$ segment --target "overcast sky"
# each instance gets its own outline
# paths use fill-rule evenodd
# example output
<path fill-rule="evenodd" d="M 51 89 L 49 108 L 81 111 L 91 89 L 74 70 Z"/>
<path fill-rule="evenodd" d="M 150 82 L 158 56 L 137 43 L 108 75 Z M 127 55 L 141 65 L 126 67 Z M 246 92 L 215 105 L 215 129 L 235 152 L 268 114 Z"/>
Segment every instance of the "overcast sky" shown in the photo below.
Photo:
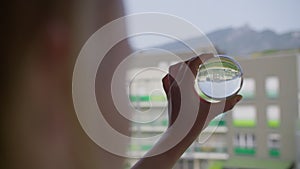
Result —
<path fill-rule="evenodd" d="M 126 13 L 131 14 L 143 12 L 161 12 L 181 17 L 195 25 L 204 33 L 208 33 L 218 29 L 229 27 L 239 27 L 247 24 L 256 30 L 271 29 L 279 33 L 282 33 L 294 30 L 300 30 L 300 0 L 124 0 L 125 4 Z"/>
<path fill-rule="evenodd" d="M 207 33 L 214 30 L 230 26 L 237 27 L 243 25 L 248 24 L 254 28 L 260 30 L 267 28 L 269 28 L 281 33 L 292 30 L 300 30 L 300 0 L 124 0 L 126 8 L 127 14 L 142 12 L 162 12 L 178 16 L 184 18 L 199 27 L 203 31 Z"/>

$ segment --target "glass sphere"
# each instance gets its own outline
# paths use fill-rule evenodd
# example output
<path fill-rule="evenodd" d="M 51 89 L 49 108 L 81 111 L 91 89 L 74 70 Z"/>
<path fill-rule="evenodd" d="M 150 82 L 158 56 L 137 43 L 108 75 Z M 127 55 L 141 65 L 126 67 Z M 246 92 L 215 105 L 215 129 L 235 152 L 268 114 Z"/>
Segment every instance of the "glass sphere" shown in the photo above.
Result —
<path fill-rule="evenodd" d="M 195 86 L 197 91 L 202 98 L 210 102 L 217 102 L 221 100 L 229 97 L 238 93 L 242 86 L 243 78 L 243 73 L 241 68 L 238 62 L 237 62 L 231 57 L 223 55 L 214 55 L 216 56 L 206 61 L 198 67 L 199 69 L 197 74 Z"/>

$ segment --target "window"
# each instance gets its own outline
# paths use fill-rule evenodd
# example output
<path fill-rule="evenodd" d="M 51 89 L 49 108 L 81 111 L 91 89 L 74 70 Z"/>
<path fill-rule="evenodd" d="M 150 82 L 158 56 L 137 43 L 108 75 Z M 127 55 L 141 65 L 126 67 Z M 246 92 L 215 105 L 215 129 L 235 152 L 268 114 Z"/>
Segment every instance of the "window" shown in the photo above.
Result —
<path fill-rule="evenodd" d="M 275 105 L 272 105 L 268 106 L 266 111 L 267 115 L 267 118 L 268 126 L 272 128 L 276 128 L 280 126 L 280 110 L 279 106 Z"/>
<path fill-rule="evenodd" d="M 267 77 L 265 81 L 265 86 L 266 94 L 267 98 L 272 99 L 278 98 L 279 94 L 279 78 L 275 76 L 269 76 L 271 77 Z"/>
<path fill-rule="evenodd" d="M 240 155 L 254 155 L 256 153 L 255 146 L 255 138 L 254 134 L 250 133 L 236 133 L 234 137 L 234 150 L 235 154 Z"/>
<path fill-rule="evenodd" d="M 236 106 L 233 110 L 232 116 L 233 124 L 236 127 L 252 127 L 256 126 L 256 108 L 253 106 Z"/>
<path fill-rule="evenodd" d="M 256 86 L 255 85 L 255 80 L 252 78 L 244 78 L 243 83 L 243 85 L 240 92 L 241 94 L 242 96 L 243 94 L 244 99 L 253 99 L 255 95 Z"/>
<path fill-rule="evenodd" d="M 269 155 L 272 157 L 279 157 L 280 155 L 280 136 L 279 134 L 271 133 L 273 134 L 269 134 L 268 141 Z"/>

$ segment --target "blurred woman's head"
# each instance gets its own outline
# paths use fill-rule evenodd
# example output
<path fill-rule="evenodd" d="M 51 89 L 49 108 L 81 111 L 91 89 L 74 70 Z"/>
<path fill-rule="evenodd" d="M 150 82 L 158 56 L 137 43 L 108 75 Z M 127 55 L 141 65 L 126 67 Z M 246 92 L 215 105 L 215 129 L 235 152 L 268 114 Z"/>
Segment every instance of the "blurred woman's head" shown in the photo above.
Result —
<path fill-rule="evenodd" d="M 106 23 L 123 15 L 122 1 L 114 0 L 104 2 L 95 0 L 89 1 L 54 0 L 48 1 L 33 0 L 25 1 L 13 0 L 7 1 L 3 11 L 2 36 L 3 55 L 2 66 L 3 78 L 2 82 L 3 86 L 1 116 L 1 127 L 2 133 L 1 151 L 4 157 L 0 164 L 1 168 L 19 168 L 42 169 L 47 168 L 51 169 L 84 168 L 101 168 L 106 166 L 110 163 L 111 168 L 120 168 L 121 159 L 97 147 L 83 132 L 76 118 L 72 105 L 71 88 L 72 72 L 75 60 L 80 48 L 90 35 Z"/>

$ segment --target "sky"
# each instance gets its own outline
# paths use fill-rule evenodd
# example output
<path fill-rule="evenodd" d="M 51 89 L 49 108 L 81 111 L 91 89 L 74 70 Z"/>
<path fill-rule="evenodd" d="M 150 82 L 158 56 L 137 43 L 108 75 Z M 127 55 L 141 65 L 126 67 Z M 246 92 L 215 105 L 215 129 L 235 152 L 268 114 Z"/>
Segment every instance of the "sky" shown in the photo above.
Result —
<path fill-rule="evenodd" d="M 280 33 L 292 30 L 300 30 L 300 0 L 184 0 L 124 0 L 127 15 L 128 14 L 143 12 L 163 12 L 181 17 L 198 26 L 202 31 L 207 32 L 230 26 L 238 27 L 243 25 L 248 24 L 254 28 L 260 30 L 268 28 L 276 31 Z"/>
<path fill-rule="evenodd" d="M 126 14 L 132 14 L 144 12 L 160 12 L 178 16 L 192 23 L 205 33 L 208 33 L 220 29 L 230 27 L 240 27 L 246 25 L 246 24 L 258 31 L 266 29 L 271 29 L 278 33 L 283 33 L 295 30 L 300 30 L 300 0 L 184 0 L 124 0 L 125 6 Z"/>

